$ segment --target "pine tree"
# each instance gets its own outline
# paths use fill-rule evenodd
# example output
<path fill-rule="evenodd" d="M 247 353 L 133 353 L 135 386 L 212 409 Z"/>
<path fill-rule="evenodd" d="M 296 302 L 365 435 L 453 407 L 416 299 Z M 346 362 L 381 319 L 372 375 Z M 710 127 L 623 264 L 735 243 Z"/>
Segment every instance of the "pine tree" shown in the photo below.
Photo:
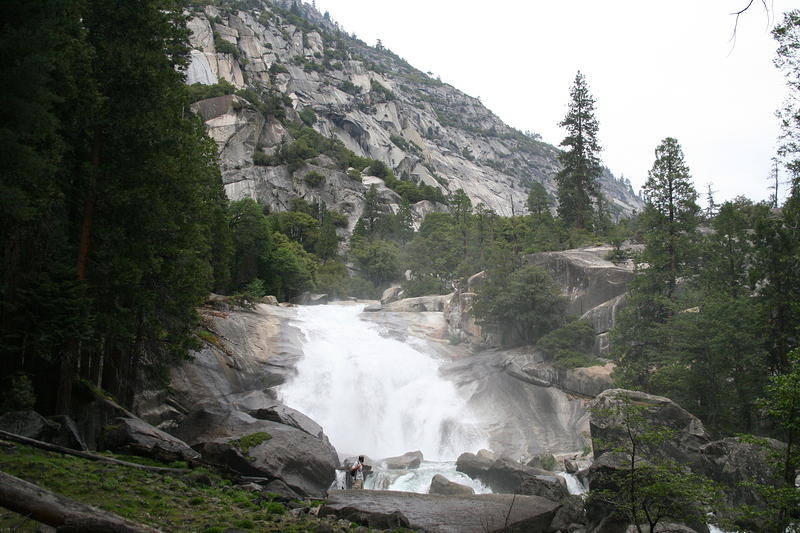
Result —
<path fill-rule="evenodd" d="M 646 205 L 644 216 L 648 223 L 649 229 L 646 238 L 647 247 L 644 258 L 648 265 L 648 275 L 655 280 L 654 274 L 659 274 L 661 282 L 665 283 L 665 296 L 671 296 L 681 275 L 686 272 L 690 262 L 690 258 L 694 252 L 691 245 L 697 223 L 697 216 L 699 209 L 696 203 L 697 194 L 691 182 L 691 178 L 680 146 L 675 138 L 665 138 L 655 151 L 656 159 L 643 189 Z"/>
<path fill-rule="evenodd" d="M 567 225 L 580 229 L 592 229 L 594 205 L 599 195 L 599 178 L 602 172 L 599 154 L 601 149 L 597 137 L 599 125 L 594 115 L 595 101 L 589 92 L 588 86 L 582 73 L 578 72 L 570 92 L 571 101 L 567 115 L 559 125 L 566 128 L 568 134 L 561 143 L 565 150 L 559 154 L 559 160 L 563 168 L 556 176 L 556 182 L 558 186 L 559 215 Z"/>

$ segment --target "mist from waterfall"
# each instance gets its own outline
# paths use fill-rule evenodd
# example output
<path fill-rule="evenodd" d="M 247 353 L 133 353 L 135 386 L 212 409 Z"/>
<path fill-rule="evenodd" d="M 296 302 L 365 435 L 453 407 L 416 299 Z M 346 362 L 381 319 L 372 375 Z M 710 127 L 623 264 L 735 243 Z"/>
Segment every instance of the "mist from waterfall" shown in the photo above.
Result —
<path fill-rule="evenodd" d="M 297 374 L 279 389 L 279 397 L 285 404 L 302 412 L 319 423 L 341 455 L 365 454 L 375 459 L 399 455 L 419 449 L 427 460 L 453 460 L 464 451 L 475 452 L 486 445 L 486 438 L 478 428 L 478 422 L 466 407 L 467 398 L 461 396 L 453 383 L 439 375 L 439 361 L 415 347 L 398 340 L 381 336 L 379 325 L 359 319 L 364 305 L 333 305 L 297 307 L 297 325 L 304 335 L 303 354 L 296 366 Z"/>

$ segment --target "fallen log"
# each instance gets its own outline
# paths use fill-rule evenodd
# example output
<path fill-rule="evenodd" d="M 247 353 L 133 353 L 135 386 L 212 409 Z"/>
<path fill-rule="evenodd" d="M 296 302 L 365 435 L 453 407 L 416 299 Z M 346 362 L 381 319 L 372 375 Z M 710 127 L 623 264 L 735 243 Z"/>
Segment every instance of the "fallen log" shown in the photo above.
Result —
<path fill-rule="evenodd" d="M 101 510 L 44 489 L 34 484 L 0 471 L 0 506 L 37 521 L 56 528 L 59 533 L 161 533 L 157 529 L 133 522 L 106 511 Z"/>
<path fill-rule="evenodd" d="M 117 459 L 97 454 L 72 449 L 26 437 L 12 433 L 0 430 L 0 438 L 28 445 L 49 451 L 70 455 L 90 460 L 110 463 L 143 470 L 168 473 L 187 473 L 192 471 L 189 469 L 149 466 Z"/>

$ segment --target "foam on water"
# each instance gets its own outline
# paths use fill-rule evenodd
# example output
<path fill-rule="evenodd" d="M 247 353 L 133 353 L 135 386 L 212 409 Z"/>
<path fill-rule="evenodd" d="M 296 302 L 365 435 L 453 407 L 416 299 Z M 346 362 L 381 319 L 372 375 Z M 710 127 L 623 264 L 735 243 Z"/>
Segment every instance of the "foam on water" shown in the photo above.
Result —
<path fill-rule="evenodd" d="M 475 452 L 486 445 L 486 438 L 478 428 L 478 421 L 466 407 L 466 398 L 461 396 L 454 385 L 439 375 L 439 360 L 421 351 L 420 344 L 411 345 L 380 335 L 380 326 L 358 318 L 364 305 L 299 306 L 297 326 L 304 335 L 303 354 L 296 366 L 297 374 L 280 388 L 279 397 L 285 404 L 302 412 L 320 424 L 339 453 L 343 455 L 364 454 L 376 459 L 398 455 L 419 449 L 427 460 L 452 461 L 465 451 Z"/>
<path fill-rule="evenodd" d="M 471 487 L 478 494 L 492 493 L 491 489 L 486 486 L 478 480 L 474 480 L 462 473 L 456 470 L 456 462 L 443 462 L 423 461 L 418 468 L 406 470 L 386 470 L 378 468 L 369 477 L 365 483 L 365 488 L 379 490 L 390 490 L 421 493 L 428 493 L 432 479 L 437 474 L 441 474 L 450 481 Z"/>

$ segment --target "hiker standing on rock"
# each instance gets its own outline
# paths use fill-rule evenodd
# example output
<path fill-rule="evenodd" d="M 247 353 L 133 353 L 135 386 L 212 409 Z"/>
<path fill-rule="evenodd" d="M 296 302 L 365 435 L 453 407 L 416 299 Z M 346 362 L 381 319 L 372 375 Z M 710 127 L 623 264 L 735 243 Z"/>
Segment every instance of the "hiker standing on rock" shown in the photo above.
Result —
<path fill-rule="evenodd" d="M 350 469 L 350 473 L 354 478 L 352 489 L 363 489 L 364 479 L 363 468 L 365 459 L 363 455 L 359 455 L 357 460 Z"/>

